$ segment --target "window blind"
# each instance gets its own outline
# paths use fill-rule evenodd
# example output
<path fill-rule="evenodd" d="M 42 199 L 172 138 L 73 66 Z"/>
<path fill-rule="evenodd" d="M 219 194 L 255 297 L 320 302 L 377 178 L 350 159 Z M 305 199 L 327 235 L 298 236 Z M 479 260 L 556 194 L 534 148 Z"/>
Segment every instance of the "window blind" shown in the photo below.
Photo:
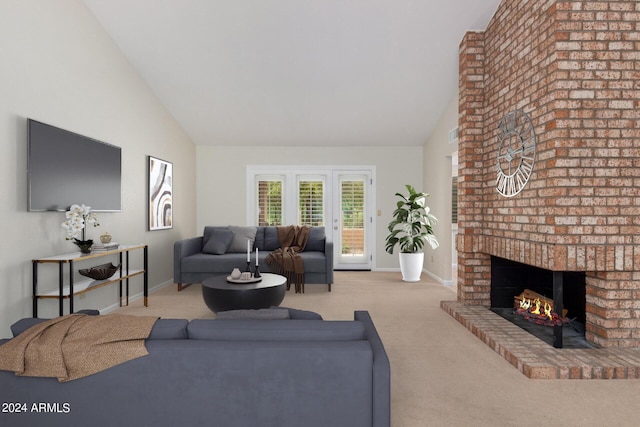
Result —
<path fill-rule="evenodd" d="M 363 180 L 343 180 L 341 183 L 341 198 L 342 220 L 342 254 L 360 255 L 364 254 L 364 224 L 365 204 L 364 195 L 365 189 Z"/>
<path fill-rule="evenodd" d="M 324 198 L 325 194 L 324 187 L 324 181 L 320 180 L 312 180 L 300 179 L 298 183 L 299 213 L 298 223 L 301 225 L 320 226 L 324 226 Z"/>
<path fill-rule="evenodd" d="M 258 177 L 257 182 L 257 204 L 258 208 L 257 213 L 258 216 L 257 221 L 258 226 L 276 226 L 283 225 L 283 198 L 282 193 L 283 187 L 283 183 L 282 179 L 274 178 L 262 178 Z"/>

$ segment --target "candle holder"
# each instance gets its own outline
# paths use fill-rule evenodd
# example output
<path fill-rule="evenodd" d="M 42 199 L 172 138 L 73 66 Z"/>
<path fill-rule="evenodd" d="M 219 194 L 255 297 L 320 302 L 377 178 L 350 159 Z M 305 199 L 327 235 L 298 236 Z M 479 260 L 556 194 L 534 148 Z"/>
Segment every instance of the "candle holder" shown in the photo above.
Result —
<path fill-rule="evenodd" d="M 256 278 L 261 278 L 261 275 L 259 269 L 259 265 L 256 265 L 255 267 L 255 271 L 253 276 Z"/>
<path fill-rule="evenodd" d="M 245 272 L 247 272 L 251 273 L 251 270 L 250 261 L 247 261 L 246 266 Z"/>

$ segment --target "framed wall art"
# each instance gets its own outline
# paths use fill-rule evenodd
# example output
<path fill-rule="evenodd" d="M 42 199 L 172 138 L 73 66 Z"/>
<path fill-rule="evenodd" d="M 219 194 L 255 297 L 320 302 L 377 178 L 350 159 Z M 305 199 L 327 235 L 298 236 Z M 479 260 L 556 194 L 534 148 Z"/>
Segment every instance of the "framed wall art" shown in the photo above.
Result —
<path fill-rule="evenodd" d="M 148 156 L 148 226 L 150 231 L 166 229 L 171 229 L 173 224 L 172 217 L 173 193 L 172 189 L 173 169 L 172 163 L 150 156 Z"/>

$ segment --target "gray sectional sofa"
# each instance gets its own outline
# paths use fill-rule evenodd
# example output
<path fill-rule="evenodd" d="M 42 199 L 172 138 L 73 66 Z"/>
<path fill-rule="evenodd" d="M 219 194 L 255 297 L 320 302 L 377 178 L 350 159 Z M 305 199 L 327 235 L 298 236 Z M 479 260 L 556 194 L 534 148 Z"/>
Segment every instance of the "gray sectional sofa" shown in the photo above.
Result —
<path fill-rule="evenodd" d="M 239 268 L 242 272 L 246 268 L 247 254 L 247 240 L 251 240 L 251 267 L 255 267 L 255 249 L 259 252 L 259 267 L 261 272 L 272 272 L 271 268 L 266 264 L 265 259 L 269 253 L 280 247 L 277 234 L 276 227 L 270 226 L 245 227 L 225 226 L 206 226 L 202 236 L 177 241 L 174 245 L 174 281 L 180 291 L 185 284 L 200 283 L 205 279 L 213 275 L 224 274 L 230 274 L 234 268 Z M 304 250 L 300 255 L 303 260 L 305 275 L 305 284 L 327 284 L 330 292 L 333 281 L 333 243 L 326 238 L 325 227 L 312 227 L 309 234 L 308 241 Z"/>
<path fill-rule="evenodd" d="M 149 354 L 87 377 L 61 384 L 54 378 L 19 377 L 8 371 L 0 371 L 0 402 L 25 404 L 0 413 L 1 426 L 125 426 L 209 426 L 348 427 L 368 426 L 385 427 L 390 426 L 390 366 L 384 347 L 368 312 L 356 310 L 353 321 L 327 321 L 315 319 L 298 310 L 291 310 L 290 320 L 222 319 L 193 320 L 159 319 L 145 343 Z M 40 319 L 23 319 L 11 328 L 16 335 Z"/>

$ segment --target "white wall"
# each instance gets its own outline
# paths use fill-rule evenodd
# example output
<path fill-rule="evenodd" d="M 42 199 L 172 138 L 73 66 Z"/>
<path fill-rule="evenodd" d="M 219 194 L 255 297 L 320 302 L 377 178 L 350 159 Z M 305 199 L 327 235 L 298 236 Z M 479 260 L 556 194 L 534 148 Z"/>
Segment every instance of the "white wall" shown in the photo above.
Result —
<path fill-rule="evenodd" d="M 424 169 L 423 190 L 431 195 L 428 201 L 433 213 L 439 220 L 434 230 L 440 244 L 436 250 L 426 249 L 424 268 L 441 281 L 447 283 L 452 279 L 452 248 L 451 235 L 452 231 L 451 218 L 451 154 L 457 150 L 457 143 L 448 143 L 448 132 L 456 127 L 458 122 L 458 103 L 457 94 L 450 102 L 424 146 L 424 155 L 423 159 Z"/>
<path fill-rule="evenodd" d="M 0 230 L 3 240 L 0 251 L 0 337 L 9 337 L 9 325 L 22 317 L 31 317 L 31 259 L 75 251 L 60 225 L 64 218 L 61 212 L 26 212 L 27 184 L 26 174 L 27 158 L 26 119 L 31 118 L 122 147 L 123 185 L 122 192 L 123 208 L 121 213 L 99 213 L 101 227 L 90 230 L 90 238 L 108 230 L 119 243 L 149 243 L 150 287 L 172 280 L 172 253 L 174 241 L 195 234 L 195 146 L 135 72 L 83 4 L 76 0 L 8 0 L 0 2 L 0 146 L 3 154 L 0 158 Z M 174 163 L 174 229 L 148 233 L 146 217 L 146 155 L 152 155 Z M 117 302 L 117 286 L 113 285 L 91 292 L 76 300 L 76 310 L 87 308 L 103 309 Z M 39 305 L 41 316 L 57 316 L 57 300 L 42 300 Z M 141 292 L 142 280 L 132 280 L 132 294 Z M 69 159 L 69 167 L 73 167 L 73 159 Z"/>
<path fill-rule="evenodd" d="M 398 254 L 390 255 L 384 251 L 384 241 L 387 234 L 387 227 L 397 200 L 395 192 L 405 192 L 404 184 L 410 184 L 419 188 L 423 180 L 422 157 L 423 147 L 239 147 L 229 147 L 197 146 L 197 227 L 200 236 L 205 225 L 227 225 L 231 224 L 246 225 L 246 165 L 358 165 L 375 166 L 377 179 L 376 190 L 376 211 L 381 210 L 381 216 L 376 217 L 376 247 L 375 260 L 377 269 L 399 269 Z"/>

